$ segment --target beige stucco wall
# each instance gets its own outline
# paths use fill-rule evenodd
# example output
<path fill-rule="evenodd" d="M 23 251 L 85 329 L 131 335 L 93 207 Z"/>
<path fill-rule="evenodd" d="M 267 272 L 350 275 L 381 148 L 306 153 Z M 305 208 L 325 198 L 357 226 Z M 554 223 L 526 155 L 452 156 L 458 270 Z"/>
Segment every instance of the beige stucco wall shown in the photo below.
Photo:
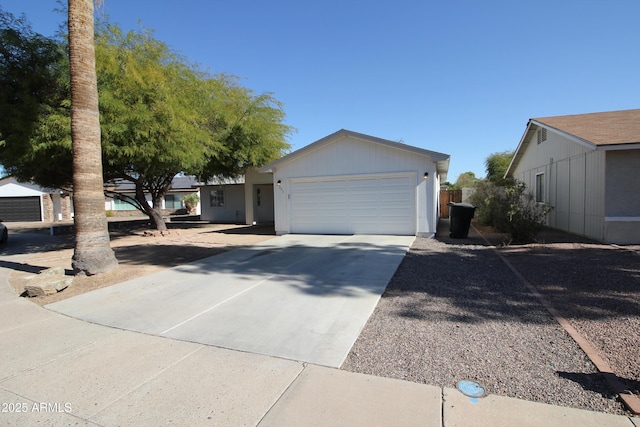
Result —
<path fill-rule="evenodd" d="M 606 153 L 606 175 L 605 198 L 606 202 L 605 223 L 605 240 L 612 243 L 625 244 L 640 244 L 640 178 L 638 174 L 640 170 L 640 150 L 622 150 L 620 151 L 610 151 Z"/>
<path fill-rule="evenodd" d="M 222 223 L 245 223 L 245 203 L 244 184 L 224 184 L 222 185 L 214 185 L 202 186 L 200 190 L 201 206 L 201 219 L 206 221 Z M 211 190 L 221 189 L 224 190 L 224 207 L 211 207 Z"/>
<path fill-rule="evenodd" d="M 544 174 L 545 190 L 545 202 L 553 208 L 547 219 L 547 224 L 551 227 L 600 240 L 604 240 L 605 202 L 604 194 L 605 172 L 605 151 L 595 151 L 595 147 L 577 142 L 548 130 L 547 139 L 538 145 L 535 132 L 523 156 L 513 172 L 513 177 L 525 183 L 529 191 L 535 192 L 536 175 Z"/>

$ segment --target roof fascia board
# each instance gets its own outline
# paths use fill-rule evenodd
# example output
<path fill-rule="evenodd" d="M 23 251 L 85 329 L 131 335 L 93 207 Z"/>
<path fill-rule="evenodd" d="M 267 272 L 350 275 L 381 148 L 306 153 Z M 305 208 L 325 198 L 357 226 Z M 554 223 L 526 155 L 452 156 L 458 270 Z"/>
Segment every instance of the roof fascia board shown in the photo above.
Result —
<path fill-rule="evenodd" d="M 410 152 L 412 153 L 430 157 L 434 162 L 447 160 L 450 156 L 446 154 L 432 151 L 409 145 L 380 138 L 349 131 L 345 131 L 349 134 L 345 136 L 351 136 L 355 138 L 380 144 L 388 147 Z"/>
<path fill-rule="evenodd" d="M 522 137 L 509 166 L 504 176 L 505 178 L 511 176 L 520 159 L 523 154 L 523 151 L 530 142 L 530 138 L 533 137 L 533 132 L 540 128 L 544 128 L 568 139 L 591 150 L 599 150 L 598 146 L 592 142 L 579 137 L 575 135 L 549 125 L 545 124 L 534 119 L 530 119 L 527 125 L 527 127 Z"/>
<path fill-rule="evenodd" d="M 624 144 L 619 144 L 601 145 L 597 146 L 596 151 L 616 151 L 631 150 L 635 150 L 640 149 L 640 143 L 622 143 Z"/>
<path fill-rule="evenodd" d="M 529 140 L 533 133 L 536 129 L 534 128 L 531 120 L 529 120 L 524 133 L 520 140 L 513 157 L 505 173 L 504 178 L 511 176 L 513 170 L 517 165 L 521 157 L 522 157 L 523 151 L 529 143 L 528 139 Z"/>

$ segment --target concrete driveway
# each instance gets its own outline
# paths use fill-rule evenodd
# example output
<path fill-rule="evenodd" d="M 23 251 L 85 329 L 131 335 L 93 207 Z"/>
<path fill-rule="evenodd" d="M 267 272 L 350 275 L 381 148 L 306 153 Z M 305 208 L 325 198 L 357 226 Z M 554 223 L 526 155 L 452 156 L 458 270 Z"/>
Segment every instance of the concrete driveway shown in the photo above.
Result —
<path fill-rule="evenodd" d="M 376 305 L 379 298 L 414 240 L 414 236 L 344 236 L 286 235 L 243 249 L 236 250 L 47 305 L 48 309 L 91 322 L 128 330 L 333 367 L 339 368 Z"/>

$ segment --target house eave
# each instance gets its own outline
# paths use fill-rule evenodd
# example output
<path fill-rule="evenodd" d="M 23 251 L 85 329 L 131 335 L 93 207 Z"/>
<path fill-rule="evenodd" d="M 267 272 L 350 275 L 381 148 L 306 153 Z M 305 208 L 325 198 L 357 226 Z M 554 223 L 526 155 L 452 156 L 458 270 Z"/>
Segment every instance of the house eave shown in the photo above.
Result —
<path fill-rule="evenodd" d="M 570 133 L 554 127 L 532 119 L 531 122 L 535 124 L 539 128 L 544 128 L 552 131 L 564 137 L 585 147 L 589 149 L 594 150 L 598 147 L 598 145 L 590 141 Z"/>
<path fill-rule="evenodd" d="M 629 143 L 613 144 L 601 145 L 597 146 L 596 151 L 613 151 L 632 150 L 636 150 L 640 149 L 640 142 L 635 143 Z"/>
<path fill-rule="evenodd" d="M 599 145 L 580 137 L 549 125 L 545 124 L 534 119 L 530 119 L 526 129 L 520 141 L 509 166 L 504 176 L 505 178 L 513 176 L 513 171 L 518 164 L 524 152 L 530 143 L 534 135 L 537 130 L 543 128 L 548 130 L 580 145 L 590 150 L 599 151 L 608 151 L 632 149 L 636 149 L 640 148 L 640 143 L 626 144 L 603 144 Z"/>
<path fill-rule="evenodd" d="M 529 119 L 524 133 L 520 140 L 513 157 L 505 173 L 504 178 L 511 177 L 515 168 L 519 162 L 522 157 L 524 152 L 529 145 L 530 141 L 537 129 L 530 119 Z"/>
<path fill-rule="evenodd" d="M 363 134 L 356 132 L 342 129 L 334 133 L 312 143 L 281 158 L 270 163 L 259 169 L 260 173 L 273 173 L 280 166 L 319 149 L 327 144 L 336 142 L 344 138 L 350 137 L 396 149 L 428 157 L 437 164 L 437 169 L 440 174 L 446 176 L 449 164 L 450 156 L 446 154 L 428 150 L 417 147 L 372 136 Z"/>

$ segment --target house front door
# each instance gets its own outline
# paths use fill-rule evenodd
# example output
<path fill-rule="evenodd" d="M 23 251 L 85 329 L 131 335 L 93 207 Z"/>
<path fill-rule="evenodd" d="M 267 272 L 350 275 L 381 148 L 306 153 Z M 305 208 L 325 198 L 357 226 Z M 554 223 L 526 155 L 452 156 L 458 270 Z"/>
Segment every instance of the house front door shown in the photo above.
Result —
<path fill-rule="evenodd" d="M 255 220 L 258 224 L 273 223 L 274 221 L 274 193 L 273 184 L 259 184 L 254 186 L 254 216 Z"/>

